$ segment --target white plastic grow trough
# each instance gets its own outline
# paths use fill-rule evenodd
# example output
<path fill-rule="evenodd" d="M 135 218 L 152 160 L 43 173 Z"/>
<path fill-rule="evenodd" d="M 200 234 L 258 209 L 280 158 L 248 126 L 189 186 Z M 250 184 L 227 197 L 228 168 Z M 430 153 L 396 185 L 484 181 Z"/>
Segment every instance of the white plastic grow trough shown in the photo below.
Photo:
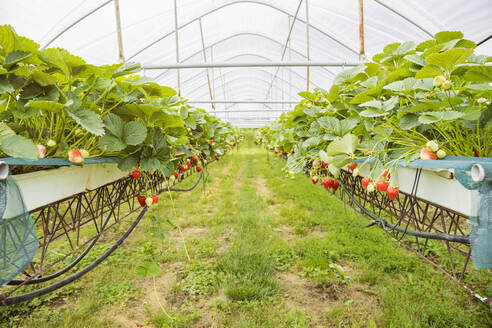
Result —
<path fill-rule="evenodd" d="M 417 197 L 457 212 L 469 217 L 475 214 L 476 209 L 473 200 L 479 198 L 479 192 L 476 190 L 467 190 L 454 176 L 454 171 L 451 169 L 422 169 L 417 190 Z M 410 168 L 394 167 L 391 173 L 391 183 L 399 187 L 399 190 L 408 194 L 412 192 L 417 169 Z M 361 165 L 360 170 L 361 176 L 368 176 L 370 171 L 370 165 Z"/>
<path fill-rule="evenodd" d="M 27 210 L 30 211 L 49 204 L 88 190 L 92 190 L 126 176 L 128 173 L 118 169 L 117 164 L 91 164 L 80 166 L 71 166 L 16 175 L 13 177 L 18 185 L 25 203 Z"/>

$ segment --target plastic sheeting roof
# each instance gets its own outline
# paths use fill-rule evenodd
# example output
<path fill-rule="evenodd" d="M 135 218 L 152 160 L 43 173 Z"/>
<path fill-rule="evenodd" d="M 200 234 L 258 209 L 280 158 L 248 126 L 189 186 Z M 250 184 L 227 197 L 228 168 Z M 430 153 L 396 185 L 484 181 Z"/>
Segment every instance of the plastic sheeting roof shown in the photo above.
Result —
<path fill-rule="evenodd" d="M 181 63 L 205 63 L 204 50 L 207 62 L 229 62 L 306 61 L 307 41 L 306 21 L 309 20 L 309 44 L 310 60 L 328 62 L 359 62 L 359 0 L 176 0 L 179 58 Z M 0 22 L 12 25 L 18 34 L 29 37 L 44 46 L 64 48 L 93 64 L 118 63 L 118 50 L 115 5 L 113 0 L 24 0 L 20 1 L 0 0 Z M 365 53 L 367 58 L 381 51 L 385 45 L 392 42 L 413 41 L 419 42 L 430 38 L 434 33 L 444 30 L 461 30 L 468 39 L 480 44 L 478 53 L 491 54 L 492 40 L 488 39 L 492 33 L 492 6 L 490 0 L 436 0 L 416 1 L 364 0 Z M 119 0 L 124 60 L 138 61 L 145 65 L 177 63 L 175 31 L 174 1 L 150 0 Z M 298 100 L 297 93 L 306 89 L 306 67 L 249 67 L 245 68 L 218 68 L 208 69 L 212 93 L 215 100 L 229 101 Z M 216 104 L 217 115 L 239 126 L 259 126 L 277 117 L 281 111 L 290 109 L 295 104 Z M 207 68 L 180 69 L 180 94 L 188 99 L 210 101 Z M 330 87 L 332 78 L 344 67 L 310 67 L 310 87 Z M 145 70 L 145 75 L 153 77 L 160 83 L 178 89 L 177 70 Z M 290 42 L 283 59 L 282 54 L 293 21 Z M 211 109 L 211 104 L 198 104 L 202 108 Z M 200 23 L 203 31 L 203 44 L 201 39 Z M 306 14 L 306 2 L 308 6 L 308 18 Z"/>

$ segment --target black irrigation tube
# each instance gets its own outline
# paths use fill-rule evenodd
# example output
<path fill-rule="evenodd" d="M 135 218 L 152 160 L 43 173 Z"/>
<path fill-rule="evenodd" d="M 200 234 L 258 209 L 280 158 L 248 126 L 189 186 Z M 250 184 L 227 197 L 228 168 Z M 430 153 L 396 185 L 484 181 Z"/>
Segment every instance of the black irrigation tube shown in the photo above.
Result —
<path fill-rule="evenodd" d="M 72 268 L 84 258 L 89 252 L 96 243 L 104 231 L 104 229 L 109 221 L 116 207 L 121 197 L 122 193 L 120 193 L 105 220 L 101 226 L 100 232 L 97 234 L 88 246 L 74 261 L 67 266 L 56 273 L 38 278 L 31 279 L 27 281 L 21 280 L 13 280 L 8 283 L 8 285 L 33 284 L 45 282 L 60 276 Z M 125 189 L 128 185 L 130 180 L 128 180 L 123 187 Z"/>
<path fill-rule="evenodd" d="M 207 163 L 203 165 L 203 169 L 200 173 L 200 176 L 192 187 L 184 189 L 176 188 L 166 188 L 159 190 L 159 194 L 165 191 L 173 191 L 182 192 L 186 192 L 194 190 L 201 180 L 203 176 L 205 169 L 210 163 Z"/>
<path fill-rule="evenodd" d="M 458 236 L 441 233 L 436 233 L 424 232 L 406 229 L 399 226 L 391 223 L 379 217 L 372 213 L 368 210 L 356 200 L 354 196 L 350 193 L 345 185 L 339 180 L 340 185 L 344 191 L 357 206 L 362 212 L 381 225 L 381 228 L 388 227 L 393 230 L 416 237 L 420 237 L 428 239 L 443 240 L 451 242 L 456 242 L 464 244 L 470 244 L 469 237 L 465 236 Z"/>
<path fill-rule="evenodd" d="M 54 284 L 38 290 L 20 295 L 6 298 L 0 301 L 0 305 L 11 305 L 21 303 L 46 294 L 54 291 L 78 279 L 90 271 L 98 265 L 103 261 L 117 249 L 130 234 L 134 229 L 140 221 L 147 210 L 147 207 L 144 207 L 140 213 L 137 218 L 130 227 L 120 239 L 108 250 L 104 254 L 82 270 Z"/>
<path fill-rule="evenodd" d="M 80 271 L 58 282 L 46 287 L 39 289 L 35 291 L 16 296 L 0 299 L 0 305 L 5 306 L 12 305 L 31 300 L 54 291 L 67 285 L 80 278 L 100 264 L 116 250 L 131 233 L 141 220 L 144 215 L 147 211 L 149 207 L 145 206 L 136 219 L 120 239 L 100 257 Z M 38 278 L 32 282 L 25 282 L 31 284 L 43 282 L 57 277 L 74 267 L 89 251 L 93 247 L 100 235 L 99 233 L 85 251 L 73 262 L 68 266 L 56 273 L 45 277 Z M 170 189 L 160 189 L 159 194 L 167 190 L 174 191 L 191 191 L 196 187 L 203 176 L 203 171 L 202 171 L 199 178 L 191 188 L 185 189 L 180 189 L 176 188 Z M 112 210 L 105 221 L 105 225 L 108 221 L 113 211 L 114 213 L 114 204 Z M 12 285 L 20 285 L 23 281 L 17 284 L 17 281 L 13 281 Z M 204 170 L 208 164 L 208 163 L 204 165 Z M 119 196 L 121 198 L 121 192 Z"/>

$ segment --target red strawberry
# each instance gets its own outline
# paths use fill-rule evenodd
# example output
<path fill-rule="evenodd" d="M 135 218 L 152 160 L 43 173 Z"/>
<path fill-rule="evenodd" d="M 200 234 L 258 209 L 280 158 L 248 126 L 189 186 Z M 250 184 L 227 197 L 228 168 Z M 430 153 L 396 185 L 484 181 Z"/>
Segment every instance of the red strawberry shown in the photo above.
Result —
<path fill-rule="evenodd" d="M 399 192 L 399 191 L 398 187 L 388 187 L 387 189 L 387 193 L 390 199 L 393 200 L 398 196 Z"/>
<path fill-rule="evenodd" d="M 274 150 L 274 153 L 277 154 L 278 153 L 277 150 Z"/>
<path fill-rule="evenodd" d="M 363 188 L 363 189 L 367 189 L 367 187 L 371 181 L 369 178 L 364 177 L 363 179 L 362 177 L 361 184 Z"/>
<path fill-rule="evenodd" d="M 214 139 L 210 140 L 210 144 L 214 144 L 216 142 L 213 140 Z"/>
<path fill-rule="evenodd" d="M 421 150 L 420 154 L 420 158 L 423 160 L 435 160 L 437 159 L 437 155 L 433 152 L 432 152 L 425 147 Z"/>
<path fill-rule="evenodd" d="M 79 149 L 73 149 L 68 152 L 68 157 L 70 162 L 75 163 L 83 163 L 84 159 Z"/>
<path fill-rule="evenodd" d="M 145 207 L 146 206 L 145 199 L 146 201 L 146 197 L 141 195 L 138 195 L 137 197 L 138 201 L 142 207 Z"/>
<path fill-rule="evenodd" d="M 179 174 L 176 170 L 173 174 L 176 179 L 179 177 Z"/>
<path fill-rule="evenodd" d="M 377 187 L 380 192 L 386 192 L 389 184 L 384 180 L 379 180 L 376 184 Z"/>
<path fill-rule="evenodd" d="M 327 184 L 328 182 L 328 188 L 332 188 L 334 184 L 334 180 L 332 179 L 328 179 Z"/>
<path fill-rule="evenodd" d="M 391 173 L 390 175 L 389 170 L 385 170 L 381 175 L 381 176 L 387 178 L 388 180 L 391 176 Z"/>
<path fill-rule="evenodd" d="M 323 162 L 322 165 L 323 168 L 327 168 L 328 167 L 328 163 Z"/>
<path fill-rule="evenodd" d="M 357 166 L 358 165 L 354 162 L 351 162 L 349 165 L 349 169 L 353 171 Z"/>
<path fill-rule="evenodd" d="M 217 161 L 219 161 L 220 157 L 219 159 L 219 156 L 216 156 L 215 159 Z"/>
<path fill-rule="evenodd" d="M 178 168 L 178 170 L 182 172 L 186 171 L 186 169 L 183 165 L 179 165 Z"/>
<path fill-rule="evenodd" d="M 174 153 L 174 156 L 177 156 L 178 154 L 178 152 L 176 150 Z"/>
<path fill-rule="evenodd" d="M 477 149 L 475 147 L 473 148 L 474 156 L 475 157 L 480 157 L 480 155 Z"/>
<path fill-rule="evenodd" d="M 152 204 L 157 204 L 158 202 L 159 196 L 157 195 L 153 195 L 152 198 Z"/>
<path fill-rule="evenodd" d="M 196 170 L 197 172 L 201 172 L 202 171 L 202 167 L 198 166 L 197 165 Z"/>
<path fill-rule="evenodd" d="M 46 147 L 40 144 L 39 144 L 36 146 L 39 154 L 39 158 L 44 158 L 46 154 Z"/>
<path fill-rule="evenodd" d="M 141 172 L 137 170 L 136 170 L 132 172 L 132 175 L 135 180 L 138 180 L 141 176 Z"/>
<path fill-rule="evenodd" d="M 326 189 L 330 188 L 329 187 L 329 184 L 328 179 L 324 179 L 322 182 L 323 187 Z"/>
<path fill-rule="evenodd" d="M 188 168 L 191 168 L 192 164 L 190 161 L 187 161 L 186 164 Z"/>
<path fill-rule="evenodd" d="M 318 180 L 318 178 L 314 177 L 313 176 L 312 181 L 313 184 L 317 184 Z"/>
<path fill-rule="evenodd" d="M 198 162 L 198 159 L 195 155 L 194 157 L 193 155 L 192 160 L 194 163 Z"/>
<path fill-rule="evenodd" d="M 332 187 L 335 192 L 337 190 L 339 186 L 339 182 L 336 180 L 334 181 L 333 182 Z"/>

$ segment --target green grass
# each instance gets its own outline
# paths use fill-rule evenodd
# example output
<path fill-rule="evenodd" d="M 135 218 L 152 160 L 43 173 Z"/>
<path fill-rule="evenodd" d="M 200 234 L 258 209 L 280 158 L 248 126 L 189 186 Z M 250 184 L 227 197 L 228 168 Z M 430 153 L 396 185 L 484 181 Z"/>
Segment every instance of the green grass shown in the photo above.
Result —
<path fill-rule="evenodd" d="M 151 211 L 156 218 L 178 222 L 183 231 L 184 241 L 192 260 L 187 260 L 182 239 L 178 231 L 170 228 L 166 239 L 150 241 L 146 232 L 148 221 L 144 220 L 124 245 L 104 263 L 70 287 L 67 313 L 67 290 L 61 290 L 54 294 L 29 303 L 0 309 L 0 327 L 62 327 L 68 322 L 68 327 L 123 327 L 141 324 L 147 327 L 374 327 L 488 327 L 492 325 L 491 312 L 452 281 L 415 255 L 387 239 L 382 231 L 375 228 L 359 229 L 346 222 L 343 203 L 302 176 L 287 180 L 280 170 L 285 163 L 252 144 L 250 137 L 240 148 L 209 167 L 210 173 L 206 188 L 201 185 L 190 193 L 171 193 L 178 217 L 174 217 L 169 195 L 162 195 L 158 206 Z M 135 265 L 150 258 L 159 263 L 162 275 L 156 278 L 156 289 L 152 278 L 138 279 L 135 273 Z M 473 283 L 492 290 L 491 277 L 484 272 L 473 272 Z M 84 262 L 95 258 L 112 244 L 105 238 L 105 244 L 97 246 Z M 192 178 L 180 184 L 185 188 L 194 182 Z M 123 231 L 123 227 L 114 227 L 114 237 Z M 440 251 L 436 246 L 437 257 Z"/>

